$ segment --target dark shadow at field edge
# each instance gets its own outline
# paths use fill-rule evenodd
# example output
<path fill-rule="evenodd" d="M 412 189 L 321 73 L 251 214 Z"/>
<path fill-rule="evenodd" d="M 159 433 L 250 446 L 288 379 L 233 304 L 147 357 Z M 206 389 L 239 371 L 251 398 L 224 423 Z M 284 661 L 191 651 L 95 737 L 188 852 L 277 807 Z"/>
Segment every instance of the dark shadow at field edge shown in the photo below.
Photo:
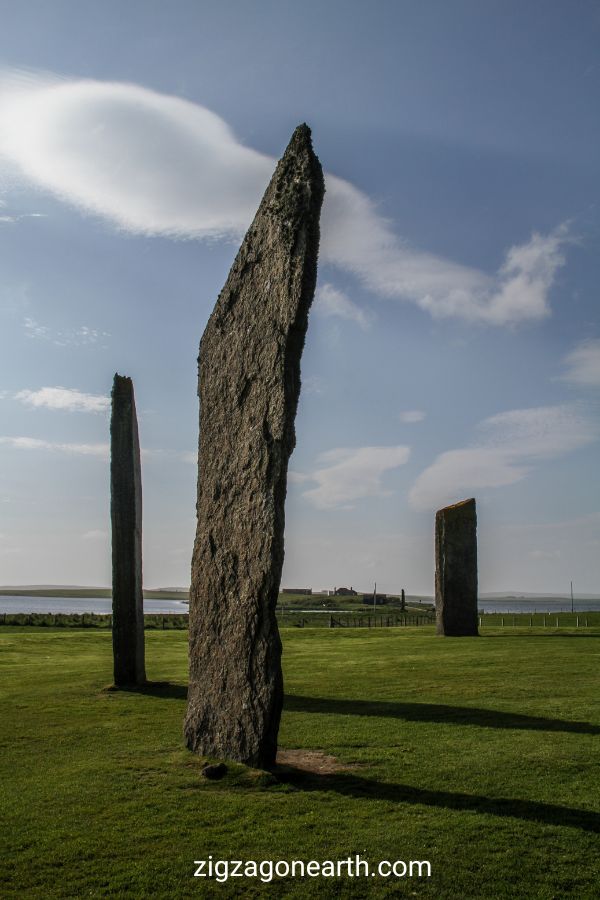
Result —
<path fill-rule="evenodd" d="M 187 686 L 166 681 L 164 682 L 153 682 L 149 681 L 142 685 L 123 686 L 118 688 L 114 687 L 110 690 L 123 692 L 140 694 L 167 699 L 187 699 Z"/>
<path fill-rule="evenodd" d="M 304 696 L 286 694 L 284 705 L 286 711 L 313 713 L 397 718 L 409 721 L 417 721 L 457 725 L 472 725 L 489 728 L 552 731 L 595 735 L 600 734 L 600 727 L 591 723 L 547 718 L 495 710 L 435 704 L 308 697 Z"/>
<path fill-rule="evenodd" d="M 276 771 L 279 780 L 290 784 L 303 791 L 334 791 L 342 795 L 453 810 L 518 819 L 556 826 L 569 827 L 600 834 L 600 813 L 536 801 L 504 798 L 496 798 L 453 792 L 427 790 L 405 785 L 384 783 L 348 774 L 318 775 L 287 767 L 279 767 Z"/>

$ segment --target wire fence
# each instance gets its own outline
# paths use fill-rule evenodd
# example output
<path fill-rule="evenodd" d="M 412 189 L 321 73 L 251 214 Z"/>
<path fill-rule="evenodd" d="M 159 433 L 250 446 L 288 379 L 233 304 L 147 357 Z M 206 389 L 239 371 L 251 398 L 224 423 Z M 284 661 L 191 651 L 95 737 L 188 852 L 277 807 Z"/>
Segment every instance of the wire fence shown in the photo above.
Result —
<path fill-rule="evenodd" d="M 277 610 L 277 619 L 280 626 L 300 628 L 365 628 L 414 627 L 431 626 L 435 624 L 435 612 L 431 610 L 415 613 L 394 612 L 366 614 L 362 612 L 342 614 L 315 612 L 300 613 L 287 610 Z M 480 613 L 478 617 L 479 628 L 484 632 L 485 628 L 547 630 L 600 628 L 600 611 L 578 612 L 516 614 Z M 48 628 L 81 628 L 110 630 L 112 626 L 111 614 L 76 613 L 0 613 L 0 626 L 28 626 Z M 146 630 L 187 630 L 189 614 L 145 614 L 144 625 Z"/>
<path fill-rule="evenodd" d="M 502 628 L 538 628 L 546 629 L 551 628 L 558 629 L 563 628 L 576 629 L 600 626 L 600 611 L 588 611 L 590 612 L 534 613 L 504 614 L 500 613 L 487 613 L 479 615 L 479 624 L 481 628 L 487 627 Z"/>

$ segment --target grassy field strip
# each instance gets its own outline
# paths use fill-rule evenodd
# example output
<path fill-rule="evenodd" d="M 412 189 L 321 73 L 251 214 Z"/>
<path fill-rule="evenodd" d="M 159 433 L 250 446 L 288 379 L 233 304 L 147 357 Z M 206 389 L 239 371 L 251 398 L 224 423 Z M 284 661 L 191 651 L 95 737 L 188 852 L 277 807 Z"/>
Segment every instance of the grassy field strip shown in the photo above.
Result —
<path fill-rule="evenodd" d="M 186 692 L 187 643 L 184 631 L 147 631 L 148 689 L 143 692 L 111 692 L 111 645 L 109 631 L 0 627 L 2 833 L 5 850 L 0 859 L 1 897 L 362 897 L 414 896 L 445 897 L 597 897 L 600 880 L 598 837 L 600 830 L 600 631 L 555 633 L 486 629 L 479 639 L 438 639 L 426 628 L 354 629 L 292 628 L 283 630 L 286 700 L 279 742 L 286 749 L 321 750 L 356 768 L 325 775 L 288 772 L 281 780 L 232 764 L 224 781 L 212 783 L 200 778 L 201 761 L 183 749 L 181 734 Z M 247 880 L 221 885 L 192 879 L 193 859 L 343 859 L 358 852 L 365 859 L 430 859 L 434 871 L 431 880 L 391 881 L 275 880 L 270 886 Z"/>

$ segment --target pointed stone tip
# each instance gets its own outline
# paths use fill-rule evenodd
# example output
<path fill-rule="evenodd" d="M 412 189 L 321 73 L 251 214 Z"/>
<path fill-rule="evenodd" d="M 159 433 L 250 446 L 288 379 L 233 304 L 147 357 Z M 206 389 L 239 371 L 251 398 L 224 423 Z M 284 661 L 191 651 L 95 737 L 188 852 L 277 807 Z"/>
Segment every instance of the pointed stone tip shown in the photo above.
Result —
<path fill-rule="evenodd" d="M 305 123 L 301 123 L 294 131 L 289 143 L 288 148 L 293 148 L 296 150 L 304 148 L 312 151 L 312 133 L 310 127 Z"/>

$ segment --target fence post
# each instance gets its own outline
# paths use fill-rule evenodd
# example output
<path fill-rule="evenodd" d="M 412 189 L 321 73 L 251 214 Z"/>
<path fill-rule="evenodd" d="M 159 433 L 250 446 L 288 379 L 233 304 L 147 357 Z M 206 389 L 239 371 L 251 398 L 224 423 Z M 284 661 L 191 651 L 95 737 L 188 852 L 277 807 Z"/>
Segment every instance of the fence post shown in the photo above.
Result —
<path fill-rule="evenodd" d="M 577 616 L 576 619 L 576 628 L 579 628 L 579 616 Z"/>
<path fill-rule="evenodd" d="M 559 618 L 560 617 L 556 616 L 556 628 L 559 628 Z"/>
<path fill-rule="evenodd" d="M 504 617 L 501 617 L 501 627 L 504 627 Z"/>

